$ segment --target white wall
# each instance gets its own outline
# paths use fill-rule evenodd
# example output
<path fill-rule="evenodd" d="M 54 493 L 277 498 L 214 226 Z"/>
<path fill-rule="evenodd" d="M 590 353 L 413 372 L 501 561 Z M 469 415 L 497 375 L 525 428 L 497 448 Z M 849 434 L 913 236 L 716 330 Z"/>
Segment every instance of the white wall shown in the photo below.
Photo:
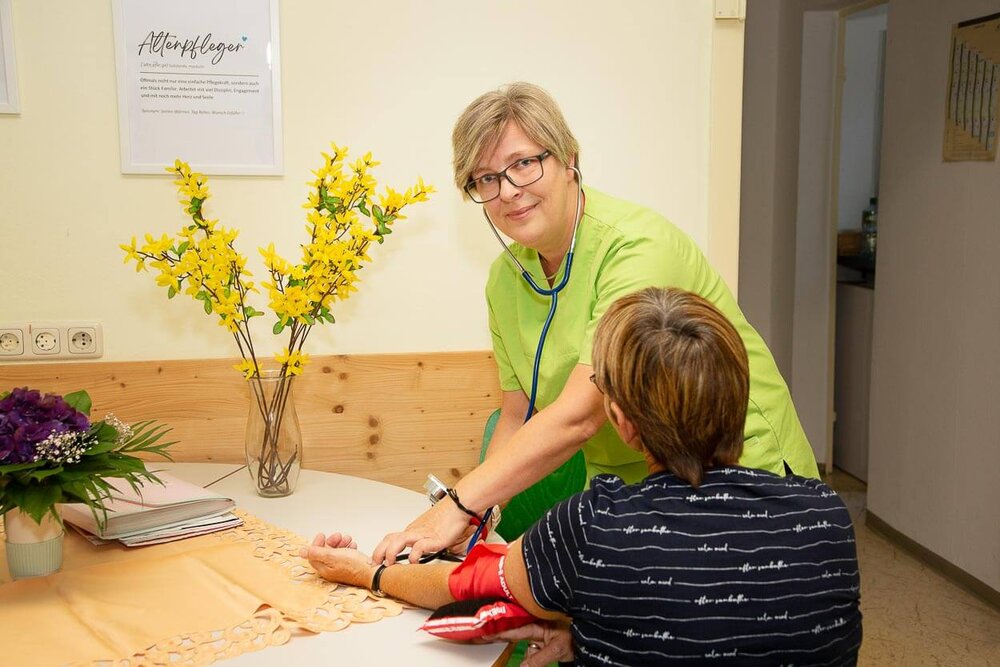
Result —
<path fill-rule="evenodd" d="M 942 162 L 942 146 L 951 28 L 957 22 L 997 12 L 996 0 L 891 0 L 889 10 L 880 203 L 878 271 L 873 330 L 868 509 L 897 530 L 999 591 L 1000 585 L 1000 411 L 996 408 L 1000 391 L 1000 281 L 996 267 L 1000 251 L 1000 162 Z"/>
<path fill-rule="evenodd" d="M 845 22 L 844 49 L 844 80 L 842 93 L 838 207 L 838 230 L 860 229 L 862 212 L 869 204 L 869 199 L 877 195 L 882 91 L 881 85 L 882 41 L 886 29 L 888 6 L 884 4 L 847 16 Z"/>
<path fill-rule="evenodd" d="M 480 93 L 510 80 L 529 79 L 551 90 L 582 143 L 582 166 L 588 182 L 609 192 L 650 205 L 668 216 L 704 246 L 707 239 L 709 187 L 709 94 L 713 25 L 711 0 L 634 0 L 613 10 L 597 0 L 455 4 L 447 1 L 338 3 L 300 0 L 280 3 L 285 164 L 284 177 L 214 177 L 209 211 L 225 225 L 241 228 L 241 249 L 259 269 L 256 247 L 273 240 L 280 251 L 293 256 L 302 231 L 304 182 L 330 139 L 358 151 L 371 150 L 384 164 L 376 172 L 381 182 L 405 185 L 420 175 L 441 190 L 430 203 L 414 209 L 364 271 L 360 291 L 337 309 L 338 324 L 312 333 L 308 347 L 313 354 L 474 349 L 489 348 L 482 293 L 487 266 L 498 250 L 475 205 L 463 203 L 450 184 L 450 130 L 462 107 Z M 169 176 L 121 176 L 110 2 L 14 0 L 13 13 L 22 106 L 21 116 L 0 116 L 0 321 L 97 320 L 104 324 L 107 360 L 234 356 L 232 341 L 195 303 L 169 302 L 148 276 L 123 266 L 117 245 L 135 235 L 176 230 L 183 222 Z"/>

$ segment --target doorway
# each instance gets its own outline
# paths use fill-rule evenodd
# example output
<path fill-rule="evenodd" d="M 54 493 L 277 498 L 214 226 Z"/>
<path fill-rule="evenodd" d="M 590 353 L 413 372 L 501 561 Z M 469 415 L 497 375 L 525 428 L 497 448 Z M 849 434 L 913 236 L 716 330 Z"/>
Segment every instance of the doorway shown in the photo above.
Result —
<path fill-rule="evenodd" d="M 850 377 L 860 377 L 860 387 L 841 389 L 841 412 L 837 434 L 842 446 L 835 448 L 836 367 L 838 270 L 837 263 L 838 229 L 842 216 L 845 226 L 860 226 L 860 215 L 872 196 L 877 196 L 881 118 L 881 77 L 887 10 L 884 0 L 876 0 L 840 9 L 803 12 L 802 27 L 798 157 L 795 230 L 795 262 L 791 390 L 799 416 L 821 468 L 832 469 L 836 450 L 852 452 L 850 458 L 867 461 L 867 413 L 868 361 L 855 359 L 851 367 L 863 368 Z M 854 282 L 853 270 L 845 268 L 842 275 Z M 856 346 L 853 342 L 842 354 L 847 358 Z M 859 335 L 870 348 L 870 333 Z M 856 426 L 844 433 L 848 420 Z M 854 465 L 854 474 L 866 472 Z"/>
<path fill-rule="evenodd" d="M 868 426 L 872 328 L 876 282 L 877 222 L 885 53 L 887 30 L 888 4 L 865 4 L 840 11 L 836 104 L 834 193 L 837 255 L 835 296 L 831 305 L 834 336 L 832 464 L 862 481 L 868 479 Z"/>

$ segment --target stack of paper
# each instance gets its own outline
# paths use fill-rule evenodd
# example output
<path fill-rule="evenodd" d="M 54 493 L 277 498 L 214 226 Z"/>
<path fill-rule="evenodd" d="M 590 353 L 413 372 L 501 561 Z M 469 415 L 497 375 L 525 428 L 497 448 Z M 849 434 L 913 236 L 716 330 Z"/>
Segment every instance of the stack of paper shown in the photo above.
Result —
<path fill-rule="evenodd" d="M 112 500 L 105 503 L 107 519 L 102 529 L 86 504 L 61 504 L 58 510 L 64 521 L 81 530 L 91 542 L 96 543 L 118 540 L 127 546 L 140 546 L 161 543 L 222 530 L 242 524 L 242 520 L 229 511 L 235 506 L 233 500 L 165 473 L 156 473 L 163 485 L 148 483 L 141 486 L 138 494 L 126 483 L 120 480 L 107 480 L 118 488 L 112 494 Z"/>

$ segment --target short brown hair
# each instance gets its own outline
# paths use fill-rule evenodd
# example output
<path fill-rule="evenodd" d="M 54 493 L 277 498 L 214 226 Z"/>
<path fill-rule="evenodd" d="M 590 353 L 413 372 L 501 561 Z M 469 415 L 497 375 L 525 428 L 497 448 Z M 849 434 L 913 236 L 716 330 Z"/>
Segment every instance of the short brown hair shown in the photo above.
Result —
<path fill-rule="evenodd" d="M 735 464 L 742 452 L 744 427 L 749 396 L 749 374 L 747 354 L 741 338 L 727 318 L 707 300 L 687 291 L 651 287 L 619 299 L 609 308 L 597 327 L 593 347 L 595 384 L 636 425 L 642 446 L 671 473 L 697 487 L 707 467 Z"/>
<path fill-rule="evenodd" d="M 516 122 L 529 138 L 550 152 L 566 166 L 576 166 L 579 152 L 579 144 L 569 128 L 557 103 L 545 90 L 535 84 L 516 82 L 485 93 L 469 104 L 456 122 L 452 135 L 454 176 L 457 187 L 465 193 L 465 187 L 483 156 L 497 144 L 509 121 Z"/>

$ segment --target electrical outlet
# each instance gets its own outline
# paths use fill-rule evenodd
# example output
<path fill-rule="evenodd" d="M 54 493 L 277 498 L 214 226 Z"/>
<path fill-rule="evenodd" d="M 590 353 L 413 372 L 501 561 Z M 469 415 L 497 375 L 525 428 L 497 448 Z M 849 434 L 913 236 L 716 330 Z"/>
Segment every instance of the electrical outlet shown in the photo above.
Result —
<path fill-rule="evenodd" d="M 19 361 L 37 361 L 57 359 L 69 359 L 94 358 L 103 356 L 103 332 L 101 324 L 95 322 L 72 321 L 64 322 L 0 323 L 0 362 Z"/>
<path fill-rule="evenodd" d="M 68 339 L 67 348 L 69 353 L 73 355 L 81 355 L 92 354 L 97 351 L 97 343 L 98 335 L 97 330 L 98 327 L 93 326 L 83 327 L 71 327 L 67 328 L 67 335 Z"/>
<path fill-rule="evenodd" d="M 23 356 L 25 352 L 24 340 L 25 336 L 24 334 L 25 328 L 20 327 L 0 325 L 0 356 Z"/>
<path fill-rule="evenodd" d="M 31 325 L 30 331 L 31 349 L 33 354 L 37 356 L 47 356 L 58 355 L 62 348 L 61 342 L 62 336 L 60 331 L 57 327 Z"/>

